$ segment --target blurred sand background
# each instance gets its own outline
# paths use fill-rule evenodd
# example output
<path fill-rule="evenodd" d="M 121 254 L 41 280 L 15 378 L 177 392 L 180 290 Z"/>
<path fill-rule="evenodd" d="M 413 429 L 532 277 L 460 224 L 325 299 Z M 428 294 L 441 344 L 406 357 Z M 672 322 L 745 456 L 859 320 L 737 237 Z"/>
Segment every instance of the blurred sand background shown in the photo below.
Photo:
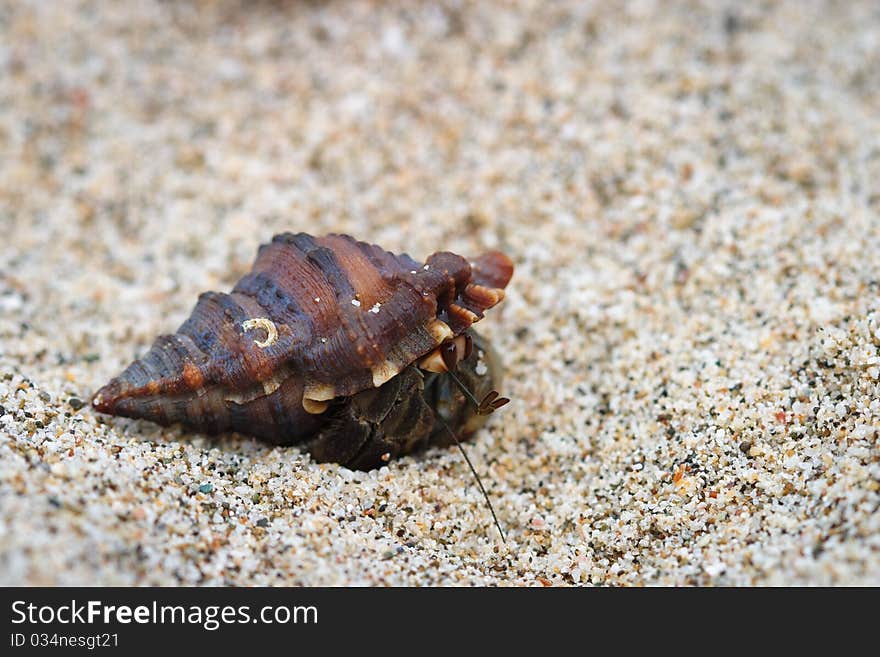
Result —
<path fill-rule="evenodd" d="M 608 2 L 51 2 L 6 0 L 0 11 L 0 584 L 553 584 L 880 584 L 880 313 L 880 6 L 875 2 Z M 274 449 L 240 436 L 216 438 L 93 413 L 84 401 L 163 332 L 173 332 L 205 290 L 227 290 L 249 267 L 258 246 L 279 231 L 344 232 L 419 258 L 446 248 L 466 255 L 501 247 L 518 265 L 507 300 L 479 325 L 503 355 L 508 375 L 502 392 L 515 401 L 495 415 L 469 448 L 509 536 L 503 547 L 470 474 L 455 449 L 433 451 L 366 474 L 314 463 L 296 448 Z"/>

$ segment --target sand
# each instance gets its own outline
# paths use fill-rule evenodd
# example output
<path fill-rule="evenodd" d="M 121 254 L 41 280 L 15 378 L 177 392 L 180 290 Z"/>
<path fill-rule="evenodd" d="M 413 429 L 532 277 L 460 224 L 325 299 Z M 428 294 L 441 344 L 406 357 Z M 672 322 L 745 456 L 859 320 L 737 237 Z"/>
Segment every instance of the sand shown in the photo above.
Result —
<path fill-rule="evenodd" d="M 880 13 L 875 2 L 702 3 L 384 2 L 32 2 L 0 4 L 0 584 L 403 585 L 880 585 L 880 193 Z M 502 248 L 518 267 L 506 300 L 479 325 L 502 354 L 508 372 L 502 391 L 514 401 L 494 415 L 469 448 L 509 537 L 502 545 L 473 479 L 455 448 L 431 451 L 365 474 L 314 462 L 297 448 L 273 448 L 243 436 L 212 437 L 94 413 L 84 401 L 163 332 L 173 332 L 204 290 L 228 290 L 249 267 L 259 245 L 278 232 L 344 232 L 420 258 L 446 248 L 464 254 Z"/>

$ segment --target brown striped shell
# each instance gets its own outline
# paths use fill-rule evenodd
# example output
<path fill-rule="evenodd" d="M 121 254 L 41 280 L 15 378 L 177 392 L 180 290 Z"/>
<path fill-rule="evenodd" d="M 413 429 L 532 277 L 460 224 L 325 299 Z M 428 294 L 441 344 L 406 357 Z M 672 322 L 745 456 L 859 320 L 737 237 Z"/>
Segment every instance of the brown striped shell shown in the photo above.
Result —
<path fill-rule="evenodd" d="M 345 235 L 333 234 L 322 237 L 287 233 L 260 247 L 253 269 L 237 283 L 231 293 L 204 292 L 191 315 L 173 335 L 161 335 L 147 353 L 95 394 L 92 405 L 100 412 L 148 419 L 163 424 L 181 422 L 208 432 L 234 430 L 279 442 L 293 442 L 318 430 L 327 402 L 379 387 L 443 343 L 465 332 L 485 311 L 500 302 L 513 271 L 512 262 L 501 252 L 489 252 L 471 261 L 450 252 L 436 252 L 423 264 Z"/>

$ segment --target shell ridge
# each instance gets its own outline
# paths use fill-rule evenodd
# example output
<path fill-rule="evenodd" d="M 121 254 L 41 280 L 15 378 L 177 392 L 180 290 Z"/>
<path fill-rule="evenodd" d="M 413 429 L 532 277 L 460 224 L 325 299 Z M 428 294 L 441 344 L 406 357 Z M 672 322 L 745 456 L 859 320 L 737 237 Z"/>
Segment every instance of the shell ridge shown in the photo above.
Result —
<path fill-rule="evenodd" d="M 237 283 L 231 294 L 240 294 L 254 299 L 266 312 L 266 316 L 278 323 L 293 324 L 303 319 L 304 313 L 298 301 L 277 281 L 276 277 L 264 271 L 248 273 Z"/>
<path fill-rule="evenodd" d="M 359 297 L 361 296 L 352 284 L 346 271 L 333 251 L 325 246 L 318 246 L 308 254 L 308 258 L 319 269 L 335 292 L 339 323 L 337 334 L 341 333 L 349 337 L 343 349 L 367 368 L 373 355 L 370 349 L 370 329 L 359 312 L 361 304 Z M 340 369 L 334 366 L 334 370 Z"/>
<path fill-rule="evenodd" d="M 364 329 L 349 310 L 348 305 L 356 298 L 357 292 L 354 288 L 332 249 L 320 243 L 319 240 L 304 233 L 298 233 L 286 241 L 297 249 L 304 258 L 307 264 L 324 282 L 334 295 L 335 312 L 333 333 L 339 348 L 333 353 L 338 354 L 338 358 L 324 358 L 324 364 L 328 381 L 345 376 L 344 363 L 350 359 L 361 359 L 357 349 L 356 328 Z M 354 240 L 347 236 L 340 236 L 350 244 Z"/>

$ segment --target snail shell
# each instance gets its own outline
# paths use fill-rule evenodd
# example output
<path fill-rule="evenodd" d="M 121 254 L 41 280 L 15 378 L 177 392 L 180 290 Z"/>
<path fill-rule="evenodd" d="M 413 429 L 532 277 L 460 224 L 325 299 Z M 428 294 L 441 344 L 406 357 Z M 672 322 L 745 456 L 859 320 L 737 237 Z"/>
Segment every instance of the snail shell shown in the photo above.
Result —
<path fill-rule="evenodd" d="M 451 385 L 443 386 L 444 374 L 422 373 L 417 364 L 439 347 L 467 333 L 479 344 L 474 354 L 459 361 L 463 378 L 473 379 L 477 370 L 485 371 L 477 383 L 490 385 L 499 372 L 485 363 L 491 362 L 489 346 L 469 328 L 502 299 L 514 267 L 503 253 L 490 252 L 470 261 L 450 252 L 436 252 L 423 264 L 345 235 L 332 234 L 322 237 L 285 233 L 260 247 L 253 269 L 237 283 L 231 293 L 202 293 L 191 315 L 173 335 L 160 335 L 147 353 L 97 392 L 91 402 L 98 412 L 149 420 L 165 425 L 178 422 L 206 433 L 235 431 L 285 445 L 311 440 L 309 449 L 320 460 L 330 460 L 370 468 L 431 441 L 424 437 L 436 434 L 435 410 L 443 399 L 454 406 Z M 390 436 L 394 448 L 378 454 L 380 461 L 329 445 L 359 443 L 351 434 L 352 417 L 364 421 L 375 435 Z M 470 433 L 475 419 L 461 408 L 450 416 L 452 430 Z M 364 412 L 372 402 L 387 407 L 385 415 Z M 410 407 L 412 426 L 406 427 L 398 416 Z"/>

